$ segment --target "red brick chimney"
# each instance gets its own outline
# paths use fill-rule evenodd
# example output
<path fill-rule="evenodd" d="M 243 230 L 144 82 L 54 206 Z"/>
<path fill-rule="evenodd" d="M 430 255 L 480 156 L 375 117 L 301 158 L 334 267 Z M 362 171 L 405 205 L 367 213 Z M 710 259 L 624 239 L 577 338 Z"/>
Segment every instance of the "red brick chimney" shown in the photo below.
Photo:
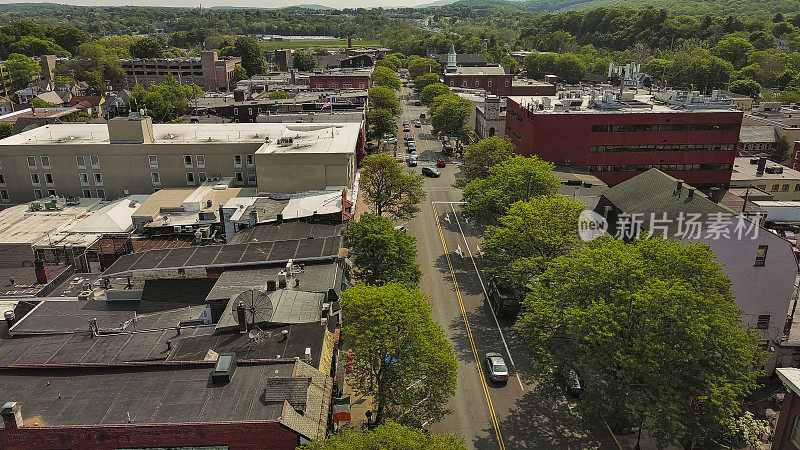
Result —
<path fill-rule="evenodd" d="M 37 283 L 42 284 L 47 284 L 50 280 L 50 274 L 49 269 L 46 264 L 44 260 L 38 259 L 34 263 L 36 279 L 37 279 Z"/>
<path fill-rule="evenodd" d="M 295 73 L 294 69 L 291 69 L 290 74 L 290 83 L 293 85 L 297 84 L 296 83 Z"/>

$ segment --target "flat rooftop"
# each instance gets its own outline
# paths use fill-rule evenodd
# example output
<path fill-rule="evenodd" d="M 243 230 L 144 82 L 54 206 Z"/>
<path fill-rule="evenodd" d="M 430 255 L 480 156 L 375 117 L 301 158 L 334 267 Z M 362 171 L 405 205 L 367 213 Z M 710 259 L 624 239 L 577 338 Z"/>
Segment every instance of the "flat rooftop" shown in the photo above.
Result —
<path fill-rule="evenodd" d="M 535 114 L 611 114 L 634 113 L 650 114 L 657 113 L 697 113 L 722 112 L 742 115 L 741 111 L 721 105 L 715 105 L 711 104 L 700 107 L 698 103 L 689 108 L 678 105 L 669 104 L 658 101 L 653 95 L 634 95 L 631 100 L 615 102 L 613 107 L 603 108 L 592 106 L 593 101 L 591 95 L 580 94 L 572 98 L 562 97 L 558 95 L 552 96 L 509 96 L 508 100 L 515 103 L 523 108 L 528 108 Z M 554 105 L 569 103 L 573 106 L 566 110 L 556 111 Z M 602 99 L 602 95 L 596 95 L 594 100 L 598 105 Z M 547 105 L 541 110 L 540 105 Z"/>
<path fill-rule="evenodd" d="M 505 75 L 505 69 L 501 66 L 479 66 L 475 67 L 457 67 L 456 71 L 452 73 L 445 73 L 444 76 L 455 75 Z"/>
<path fill-rule="evenodd" d="M 0 244 L 33 244 L 43 241 L 45 245 L 50 242 L 56 242 L 66 234 L 72 226 L 77 224 L 84 219 L 91 216 L 91 210 L 97 207 L 100 203 L 100 199 L 80 199 L 78 205 L 66 205 L 60 202 L 60 208 L 55 210 L 30 210 L 30 204 L 22 204 L 3 209 L 0 213 Z M 91 243 L 96 239 L 89 235 L 83 235 L 75 234 L 75 240 L 84 241 L 83 236 L 87 237 L 86 242 Z M 44 199 L 40 203 L 48 200 Z"/>
<path fill-rule="evenodd" d="M 767 160 L 765 169 L 776 167 L 782 168 L 782 173 L 769 173 L 765 170 L 764 174 L 756 175 L 758 165 L 750 162 L 758 158 L 742 157 L 736 157 L 734 163 L 731 179 L 732 182 L 736 181 L 753 180 L 800 180 L 800 171 L 798 171 L 771 161 Z"/>
<path fill-rule="evenodd" d="M 263 143 L 260 153 L 295 152 L 352 152 L 361 127 L 360 123 L 307 124 L 260 123 L 215 123 L 211 124 L 153 124 L 154 143 L 145 145 L 236 143 Z M 0 149 L 4 146 L 31 145 L 61 145 L 110 144 L 107 124 L 50 124 L 23 132 L 0 140 Z M 286 147 L 281 147 L 277 145 L 279 138 L 293 138 L 296 144 Z M 114 144 L 118 145 L 137 145 L 135 144 Z"/>

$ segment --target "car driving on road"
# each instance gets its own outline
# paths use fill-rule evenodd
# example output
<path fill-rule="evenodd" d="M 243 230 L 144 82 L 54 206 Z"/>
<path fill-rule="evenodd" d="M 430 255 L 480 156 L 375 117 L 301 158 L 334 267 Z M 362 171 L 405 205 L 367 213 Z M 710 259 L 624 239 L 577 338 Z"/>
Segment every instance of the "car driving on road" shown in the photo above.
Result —
<path fill-rule="evenodd" d="M 407 152 L 410 153 L 414 152 L 417 150 L 416 143 L 413 141 L 409 141 L 407 144 Z"/>
<path fill-rule="evenodd" d="M 490 379 L 494 381 L 504 382 L 508 380 L 509 376 L 508 369 L 502 356 L 500 353 L 493 352 L 485 353 L 485 357 L 484 361 L 486 369 Z"/>
<path fill-rule="evenodd" d="M 440 176 L 440 172 L 434 168 L 428 167 L 423 167 L 422 172 L 423 175 L 430 177 L 437 178 Z"/>

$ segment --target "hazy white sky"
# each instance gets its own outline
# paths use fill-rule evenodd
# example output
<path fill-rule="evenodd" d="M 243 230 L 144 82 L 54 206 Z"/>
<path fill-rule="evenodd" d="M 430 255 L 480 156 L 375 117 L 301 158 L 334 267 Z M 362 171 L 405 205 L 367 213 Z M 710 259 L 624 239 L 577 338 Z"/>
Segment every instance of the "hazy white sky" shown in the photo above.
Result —
<path fill-rule="evenodd" d="M 302 4 L 315 4 L 338 8 L 368 7 L 387 7 L 410 6 L 426 3 L 434 0 L 362 0 L 355 2 L 351 0 L 264 0 L 260 1 L 244 0 L 136 0 L 60 0 L 49 2 L 54 3 L 88 6 L 144 6 L 197 7 L 201 2 L 203 7 L 222 6 L 237 6 L 271 8 Z M 43 0 L 2 0 L 3 3 L 20 3 Z"/>

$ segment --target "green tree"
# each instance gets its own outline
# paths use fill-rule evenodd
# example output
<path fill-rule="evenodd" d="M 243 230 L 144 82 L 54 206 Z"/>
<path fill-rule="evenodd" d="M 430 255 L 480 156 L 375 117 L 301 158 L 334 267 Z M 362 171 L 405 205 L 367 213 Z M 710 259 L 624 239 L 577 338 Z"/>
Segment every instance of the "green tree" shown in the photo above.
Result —
<path fill-rule="evenodd" d="M 371 76 L 373 86 L 381 86 L 393 89 L 394 90 L 400 90 L 401 84 L 400 78 L 395 72 L 388 68 L 379 66 L 374 69 Z"/>
<path fill-rule="evenodd" d="M 4 65 L 10 76 L 13 88 L 18 89 L 24 88 L 33 78 L 41 72 L 41 68 L 36 59 L 20 54 L 12 53 L 5 62 Z"/>
<path fill-rule="evenodd" d="M 479 178 L 469 181 L 463 189 L 463 198 L 465 202 L 463 209 L 464 215 L 475 220 L 486 218 L 497 219 L 504 214 L 511 205 L 519 201 L 526 201 L 538 196 L 555 194 L 561 184 L 558 178 L 552 172 L 553 164 L 539 159 L 535 156 L 527 157 L 517 155 L 502 162 L 490 168 L 485 178 Z"/>
<path fill-rule="evenodd" d="M 30 104 L 34 107 L 37 108 L 48 108 L 55 107 L 59 106 L 59 105 L 48 102 L 45 101 L 35 97 L 31 100 Z"/>
<path fill-rule="evenodd" d="M 347 431 L 332 435 L 325 439 L 314 441 L 300 448 L 304 450 L 365 450 L 370 449 L 393 450 L 466 450 L 466 443 L 463 437 L 453 434 L 434 434 L 423 431 L 417 428 L 400 425 L 391 421 L 387 421 L 372 430 L 359 432 L 355 431 Z"/>
<path fill-rule="evenodd" d="M 474 106 L 471 101 L 454 94 L 446 94 L 435 98 L 431 108 L 431 121 L 433 132 L 450 136 L 459 136 L 464 142 L 469 134 L 470 128 L 468 121 L 472 114 Z M 439 103 L 435 100 L 440 99 Z"/>
<path fill-rule="evenodd" d="M 433 101 L 433 99 L 441 95 L 445 95 L 450 93 L 449 87 L 443 84 L 444 83 L 438 83 L 429 84 L 423 89 L 420 94 L 420 98 L 421 102 L 425 105 L 430 106 Z"/>
<path fill-rule="evenodd" d="M 378 109 L 384 109 L 390 111 L 394 117 L 402 112 L 400 103 L 394 90 L 391 88 L 383 86 L 374 86 L 368 90 L 368 99 L 371 108 Z"/>
<path fill-rule="evenodd" d="M 11 135 L 13 131 L 13 123 L 4 122 L 0 124 L 0 139 L 3 139 L 7 137 L 12 136 Z"/>
<path fill-rule="evenodd" d="M 570 83 L 577 83 L 581 81 L 587 70 L 585 65 L 575 54 L 563 54 L 556 57 L 554 69 L 555 73 L 563 82 Z"/>
<path fill-rule="evenodd" d="M 362 161 L 362 171 L 359 185 L 367 203 L 372 205 L 377 215 L 386 213 L 399 218 L 410 218 L 419 211 L 417 204 L 425 198 L 425 193 L 422 187 L 424 180 L 422 176 L 410 170 L 404 171 L 403 167 L 387 153 L 366 156 Z"/>
<path fill-rule="evenodd" d="M 754 98 L 758 98 L 761 92 L 761 85 L 757 82 L 751 79 L 740 79 L 731 83 L 730 87 L 730 91 L 734 93 L 745 95 Z"/>
<path fill-rule="evenodd" d="M 712 54 L 725 60 L 733 64 L 735 69 L 739 69 L 745 65 L 751 53 L 755 51 L 755 47 L 746 39 L 740 37 L 728 36 L 720 41 L 712 48 Z"/>
<path fill-rule="evenodd" d="M 570 251 L 578 241 L 578 216 L 585 206 L 581 203 L 560 195 L 537 196 L 529 200 L 514 203 L 498 221 L 498 225 L 492 225 L 486 229 L 481 247 L 494 270 L 492 272 L 503 275 L 507 286 L 512 286 L 518 289 L 528 284 L 531 278 L 541 272 L 549 261 Z M 524 273 L 516 273 L 515 267 L 525 267 Z"/>
<path fill-rule="evenodd" d="M 401 59 L 395 54 L 391 54 L 375 62 L 375 67 L 386 67 L 390 69 L 396 73 L 403 65 Z"/>
<path fill-rule="evenodd" d="M 26 36 L 12 44 L 9 48 L 10 52 L 24 54 L 28 56 L 39 56 L 47 54 L 54 54 L 58 56 L 71 56 L 69 53 L 54 42 L 50 40 L 42 39 L 32 36 Z"/>
<path fill-rule="evenodd" d="M 442 68 L 440 64 L 436 61 L 431 59 L 412 59 L 408 64 L 409 76 L 411 79 L 415 79 L 421 75 L 428 73 L 441 73 Z"/>
<path fill-rule="evenodd" d="M 161 58 L 163 55 L 163 46 L 158 40 L 151 38 L 143 38 L 136 41 L 131 45 L 130 50 L 131 56 L 135 58 Z"/>
<path fill-rule="evenodd" d="M 302 50 L 297 50 L 293 55 L 292 59 L 292 63 L 294 68 L 300 71 L 312 71 L 317 64 L 317 60 L 312 54 L 303 52 Z"/>
<path fill-rule="evenodd" d="M 791 148 L 791 143 L 785 134 L 780 134 L 774 148 L 770 153 L 769 158 L 773 161 L 779 163 L 784 163 L 788 159 Z"/>
<path fill-rule="evenodd" d="M 467 182 L 479 178 L 486 178 L 489 174 L 489 170 L 496 165 L 513 157 L 517 154 L 516 147 L 509 141 L 501 137 L 494 136 L 485 138 L 478 142 L 467 146 L 464 153 L 463 162 L 464 180 Z"/>
<path fill-rule="evenodd" d="M 440 79 L 439 74 L 435 73 L 427 73 L 414 78 L 414 90 L 420 94 L 424 88 L 431 84 L 440 83 Z"/>
<path fill-rule="evenodd" d="M 233 89 L 239 81 L 244 80 L 248 78 L 247 70 L 241 65 L 235 65 L 232 80 L 232 84 L 231 88 Z"/>
<path fill-rule="evenodd" d="M 734 302 L 729 281 L 708 247 L 702 244 L 682 245 L 678 242 L 656 238 L 638 240 L 631 244 L 603 237 L 586 244 L 583 249 L 554 259 L 532 287 L 532 291 L 523 302 L 523 312 L 517 324 L 520 335 L 542 370 L 564 374 L 572 368 L 583 381 L 583 390 L 576 411 L 589 422 L 606 421 L 613 430 L 622 432 L 641 425 L 657 443 L 664 446 L 689 439 L 694 435 L 706 438 L 706 430 L 725 419 L 739 415 L 743 397 L 755 388 L 766 353 L 760 348 L 761 336 L 756 330 L 742 328 L 741 312 Z M 689 405 L 704 397 L 703 415 L 692 414 Z"/>
<path fill-rule="evenodd" d="M 377 405 L 376 420 L 380 424 L 386 419 L 419 427 L 425 421 L 436 422 L 448 412 L 447 401 L 455 393 L 458 366 L 455 354 L 440 325 L 430 317 L 431 308 L 424 295 L 417 291 L 408 290 L 399 284 L 388 284 L 380 287 L 361 285 L 351 287 L 342 293 L 341 303 L 345 316 L 342 327 L 343 340 L 355 356 L 352 374 L 353 388 L 359 394 L 372 396 Z"/>
<path fill-rule="evenodd" d="M 393 132 L 395 128 L 395 124 L 392 112 L 386 109 L 374 108 L 368 112 L 366 117 L 367 125 L 371 127 L 373 135 L 379 137 Z"/>
<path fill-rule="evenodd" d="M 380 285 L 392 282 L 414 285 L 418 283 L 421 273 L 416 261 L 416 239 L 405 231 L 395 229 L 390 219 L 372 214 L 366 213 L 361 215 L 360 220 L 350 224 L 344 239 L 349 249 L 349 253 L 357 269 L 359 281 L 369 285 Z"/>
<path fill-rule="evenodd" d="M 502 57 L 500 63 L 501 65 L 508 68 L 510 74 L 515 74 L 519 72 L 519 65 L 518 61 L 514 58 L 507 54 Z"/>
<path fill-rule="evenodd" d="M 277 90 L 278 91 L 273 91 L 269 92 L 269 98 L 270 100 L 279 99 L 287 99 L 294 98 L 295 94 L 289 92 Z"/>
<path fill-rule="evenodd" d="M 267 72 L 268 68 L 265 56 L 258 41 L 251 37 L 241 36 L 236 39 L 234 43 L 235 53 L 242 58 L 242 65 L 245 69 L 249 78 L 258 74 L 263 74 Z"/>
<path fill-rule="evenodd" d="M 131 103 L 138 109 L 143 107 L 147 109 L 149 115 L 157 122 L 167 122 L 172 121 L 187 113 L 188 109 L 189 101 L 193 98 L 202 94 L 201 89 L 195 85 L 191 86 L 179 84 L 168 74 L 162 84 L 151 84 L 147 89 L 140 85 L 136 85 L 132 91 L 131 96 Z"/>

